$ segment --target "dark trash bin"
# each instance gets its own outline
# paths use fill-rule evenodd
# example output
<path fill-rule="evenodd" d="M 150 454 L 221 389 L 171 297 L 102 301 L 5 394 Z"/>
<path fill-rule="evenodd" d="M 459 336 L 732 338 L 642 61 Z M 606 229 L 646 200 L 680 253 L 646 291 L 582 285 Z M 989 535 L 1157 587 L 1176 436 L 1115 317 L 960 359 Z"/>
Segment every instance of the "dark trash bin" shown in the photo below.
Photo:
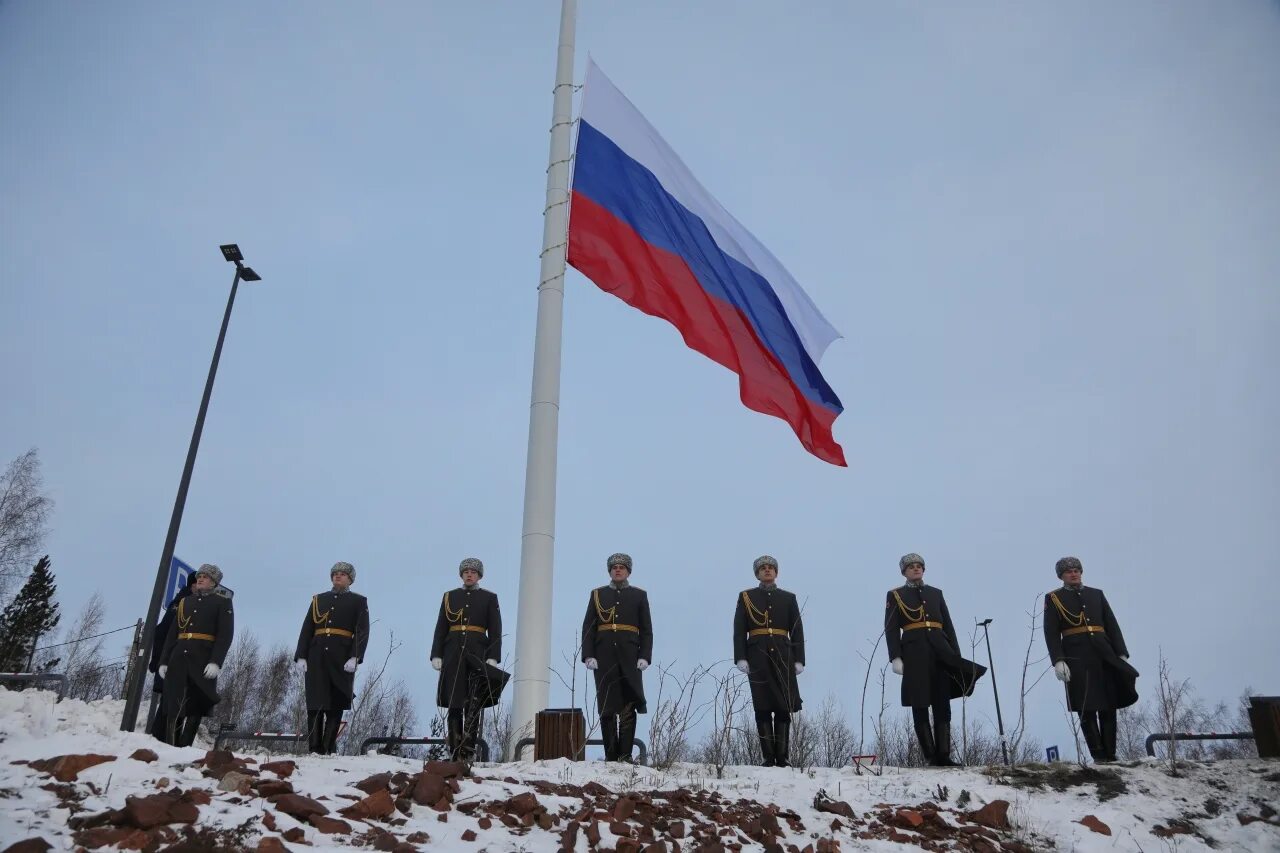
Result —
<path fill-rule="evenodd" d="M 585 722 L 582 710 L 577 708 L 549 709 L 537 713 L 535 719 L 534 756 L 535 760 L 544 760 L 560 758 L 568 758 L 575 761 L 583 760 L 585 749 Z"/>
<path fill-rule="evenodd" d="M 1248 713 L 1259 757 L 1266 758 L 1280 758 L 1280 696 L 1252 696 Z"/>

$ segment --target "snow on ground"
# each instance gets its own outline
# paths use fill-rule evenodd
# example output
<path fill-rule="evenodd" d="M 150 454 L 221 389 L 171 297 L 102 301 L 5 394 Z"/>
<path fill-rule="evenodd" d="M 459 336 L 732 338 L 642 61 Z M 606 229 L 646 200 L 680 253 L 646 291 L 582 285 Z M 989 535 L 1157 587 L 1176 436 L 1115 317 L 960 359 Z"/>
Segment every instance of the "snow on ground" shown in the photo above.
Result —
<path fill-rule="evenodd" d="M 556 852 L 562 849 L 563 833 L 576 817 L 580 826 L 572 850 L 676 850 L 666 826 L 682 817 L 689 831 L 679 849 L 805 850 L 899 850 L 933 837 L 931 849 L 1106 851 L 1210 850 L 1280 851 L 1280 762 L 1253 760 L 1188 765 L 1177 779 L 1153 759 L 1096 770 L 1065 764 L 1014 769 L 886 769 L 882 775 L 857 774 L 854 769 L 725 767 L 722 779 L 708 765 L 682 764 L 666 769 L 565 760 L 475 765 L 470 776 L 460 778 L 451 804 L 419 805 L 400 799 L 402 809 L 383 820 L 344 818 L 353 831 L 334 835 L 285 814 L 255 790 L 223 791 L 200 764 L 209 746 L 175 749 L 142 734 L 119 732 L 122 702 L 56 702 L 49 691 L 0 692 L 0 851 L 21 840 L 40 837 L 60 851 L 77 847 L 69 820 L 123 808 L 127 799 L 179 788 L 210 793 L 193 826 L 172 825 L 177 837 L 188 836 L 187 850 L 212 849 L 211 834 L 189 839 L 197 829 L 221 832 L 219 843 L 249 849 L 290 832 L 317 851 L 371 845 L 380 834 L 383 849 Z M 378 773 L 424 775 L 422 761 L 389 756 L 297 757 L 239 752 L 250 771 L 273 759 L 293 758 L 297 770 L 287 777 L 296 792 L 328 806 L 331 816 L 367 794 L 351 786 Z M 61 784 L 25 762 L 89 752 L 115 757 L 79 772 L 76 780 Z M 544 825 L 508 827 L 518 810 L 511 798 L 532 792 L 546 812 Z M 1008 801 L 1008 828 L 984 829 L 968 818 L 987 804 Z M 759 826 L 749 823 L 770 805 L 778 807 L 777 833 L 759 840 Z M 814 809 L 820 795 L 850 805 L 852 817 Z M 1103 835 L 1078 822 L 1091 814 L 1112 832 Z M 154 750 L 159 759 L 149 762 L 128 757 L 138 749 Z M 694 831 L 718 833 L 724 848 L 710 845 Z M 601 831 L 598 847 L 589 846 L 588 824 Z M 921 813 L 928 818 L 919 833 L 909 827 Z M 269 770 L 261 770 L 254 782 L 279 778 Z M 641 826 L 659 827 L 656 844 Z M 165 848 L 165 838 L 153 835 L 151 847 Z M 579 788 L 593 782 L 609 790 Z M 282 849 L 271 840 L 259 849 Z M 614 835 L 613 828 L 642 840 Z M 285 850 L 302 845 L 285 839 Z"/>

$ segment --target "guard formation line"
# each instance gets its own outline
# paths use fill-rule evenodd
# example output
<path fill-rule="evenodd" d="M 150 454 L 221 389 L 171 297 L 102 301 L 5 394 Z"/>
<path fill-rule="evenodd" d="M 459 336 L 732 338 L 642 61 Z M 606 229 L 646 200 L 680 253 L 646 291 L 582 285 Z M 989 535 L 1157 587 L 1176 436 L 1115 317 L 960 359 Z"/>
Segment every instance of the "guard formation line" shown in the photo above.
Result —
<path fill-rule="evenodd" d="M 1054 566 L 1062 585 L 1044 596 L 1044 637 L 1056 677 L 1065 683 L 1069 707 L 1077 715 L 1088 750 L 1096 762 L 1116 761 L 1117 710 L 1135 704 L 1137 671 L 1128 663 L 1128 650 L 1117 619 L 1103 591 L 1083 584 L 1083 566 L 1077 557 L 1063 557 Z M 887 592 L 883 632 L 893 673 L 901 677 L 901 705 L 910 708 L 921 754 L 932 766 L 951 767 L 951 701 L 970 695 L 987 668 L 962 656 L 955 626 L 941 589 L 925 584 L 926 560 L 912 552 L 898 560 L 904 583 Z M 217 681 L 235 633 L 231 598 L 219 592 L 223 571 L 204 563 L 169 606 L 157 632 L 150 665 L 160 702 L 150 730 L 157 739 L 178 746 L 191 746 L 201 721 L 219 700 Z M 779 561 L 763 554 L 751 564 L 757 584 L 738 593 L 732 627 L 733 660 L 748 682 L 764 767 L 789 767 L 791 717 L 803 708 L 798 678 L 805 670 L 804 624 L 796 595 L 777 586 Z M 605 559 L 609 582 L 590 591 L 581 633 L 581 660 L 592 675 L 606 761 L 632 762 L 638 715 L 647 713 L 643 676 L 652 659 L 654 640 L 648 593 L 630 583 L 634 560 L 623 552 Z M 457 568 L 462 585 L 443 594 L 428 656 L 439 675 L 436 704 L 447 713 L 447 750 L 454 760 L 474 761 L 484 709 L 497 705 L 510 676 L 501 668 L 502 620 L 497 594 L 480 587 L 485 565 L 469 556 Z M 370 618 L 367 598 L 352 591 L 357 572 L 351 563 L 338 562 L 329 570 L 331 588 L 310 597 L 293 657 L 305 680 L 309 750 L 317 754 L 334 754 L 343 712 L 352 708 L 356 673 L 368 649 Z"/>

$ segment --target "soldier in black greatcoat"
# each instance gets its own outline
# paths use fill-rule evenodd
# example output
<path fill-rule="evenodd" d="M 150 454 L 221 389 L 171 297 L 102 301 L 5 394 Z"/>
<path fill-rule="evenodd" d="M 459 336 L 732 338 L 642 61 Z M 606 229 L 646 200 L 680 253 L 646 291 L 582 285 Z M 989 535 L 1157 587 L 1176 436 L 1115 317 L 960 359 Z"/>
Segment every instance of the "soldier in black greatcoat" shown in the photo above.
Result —
<path fill-rule="evenodd" d="M 219 700 L 216 681 L 235 634 L 232 603 L 229 595 L 218 589 L 223 573 L 216 565 L 204 564 L 199 568 L 192 595 L 179 600 L 161 655 L 158 673 L 165 681 L 162 701 L 166 712 L 165 742 L 178 746 L 190 746 L 193 742 L 201 720 Z"/>
<path fill-rule="evenodd" d="M 795 595 L 777 587 L 778 562 L 773 556 L 763 555 L 754 560 L 753 570 L 759 582 L 758 586 L 742 591 L 738 597 L 733 633 L 734 659 L 738 668 L 748 676 L 763 762 L 762 766 L 789 767 L 789 732 L 792 714 L 801 710 L 802 704 L 796 676 L 803 671 L 805 660 L 803 627 L 800 609 Z"/>
<path fill-rule="evenodd" d="M 159 669 L 162 650 L 167 639 L 170 626 L 176 617 L 178 602 L 192 593 L 197 577 L 197 573 L 193 572 L 188 575 L 186 584 L 175 596 L 168 606 L 164 615 L 158 625 L 154 635 L 148 669 L 154 676 L 152 680 L 153 692 L 156 696 L 156 711 L 149 728 L 149 733 L 164 743 L 167 735 L 167 716 L 163 700 L 164 680 L 159 674 Z"/>
<path fill-rule="evenodd" d="M 352 708 L 356 668 L 362 663 L 369 637 L 369 618 L 367 598 L 349 590 L 356 573 L 351 563 L 337 561 L 330 570 L 332 589 L 313 596 L 303 621 L 294 659 L 305 676 L 309 749 L 313 754 L 334 754 L 343 711 Z"/>
<path fill-rule="evenodd" d="M 631 762 L 638 714 L 647 713 L 642 672 L 648 668 L 652 653 L 653 633 L 647 592 L 628 583 L 633 564 L 630 555 L 616 552 L 605 561 L 611 582 L 591 592 L 582 629 L 582 659 L 586 667 L 594 672 L 597 705 L 607 761 Z"/>
<path fill-rule="evenodd" d="M 448 746 L 454 760 L 474 760 L 483 709 L 496 704 L 501 688 L 493 689 L 493 674 L 501 657 L 502 623 L 497 595 L 478 586 L 485 568 L 478 558 L 465 558 L 458 566 L 463 585 L 443 595 L 430 654 L 432 666 L 440 673 L 436 705 L 447 709 Z"/>
<path fill-rule="evenodd" d="M 1058 679 L 1065 682 L 1071 710 L 1078 713 L 1087 747 L 1096 762 L 1116 761 L 1117 710 L 1134 704 L 1138 699 L 1136 688 L 1137 670 L 1128 663 L 1128 650 L 1119 625 L 1102 590 L 1083 586 L 1081 561 L 1073 556 L 1057 560 L 1054 570 L 1064 585 L 1045 596 L 1044 629 L 1047 648 Z"/>
<path fill-rule="evenodd" d="M 986 668 L 961 656 L 957 635 L 941 590 L 924 584 L 925 561 L 913 552 L 900 558 L 900 571 L 906 580 L 905 585 L 888 591 L 886 603 L 885 639 L 893 671 L 902 677 L 901 705 L 912 708 L 914 726 L 923 756 L 933 766 L 958 766 L 951 758 L 950 700 L 972 694 L 976 681 L 986 672 Z M 930 708 L 934 714 L 931 728 L 929 719 Z"/>

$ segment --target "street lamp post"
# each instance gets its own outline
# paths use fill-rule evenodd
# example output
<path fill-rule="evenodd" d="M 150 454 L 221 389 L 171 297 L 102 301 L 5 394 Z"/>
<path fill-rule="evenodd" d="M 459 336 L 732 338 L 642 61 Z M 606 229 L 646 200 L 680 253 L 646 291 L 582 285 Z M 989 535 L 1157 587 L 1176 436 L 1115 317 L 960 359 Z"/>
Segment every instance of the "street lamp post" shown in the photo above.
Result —
<path fill-rule="evenodd" d="M 145 679 L 146 661 L 153 643 L 159 609 L 162 605 L 166 581 L 172 560 L 196 456 L 229 321 L 240 281 L 254 282 L 262 279 L 252 268 L 243 265 L 243 257 L 236 243 L 219 246 L 226 261 L 235 263 L 235 273 L 187 455 L 149 605 L 145 615 L 142 636 L 130 665 L 128 682 L 126 686 L 126 703 L 121 725 L 122 731 L 131 731 L 135 729 Z"/>
<path fill-rule="evenodd" d="M 987 626 L 994 620 L 989 618 L 979 623 L 984 630 L 984 636 L 988 653 L 989 667 L 997 716 L 998 729 L 1004 763 L 1008 766 L 1010 762 L 1000 707 L 996 677 Z"/>

